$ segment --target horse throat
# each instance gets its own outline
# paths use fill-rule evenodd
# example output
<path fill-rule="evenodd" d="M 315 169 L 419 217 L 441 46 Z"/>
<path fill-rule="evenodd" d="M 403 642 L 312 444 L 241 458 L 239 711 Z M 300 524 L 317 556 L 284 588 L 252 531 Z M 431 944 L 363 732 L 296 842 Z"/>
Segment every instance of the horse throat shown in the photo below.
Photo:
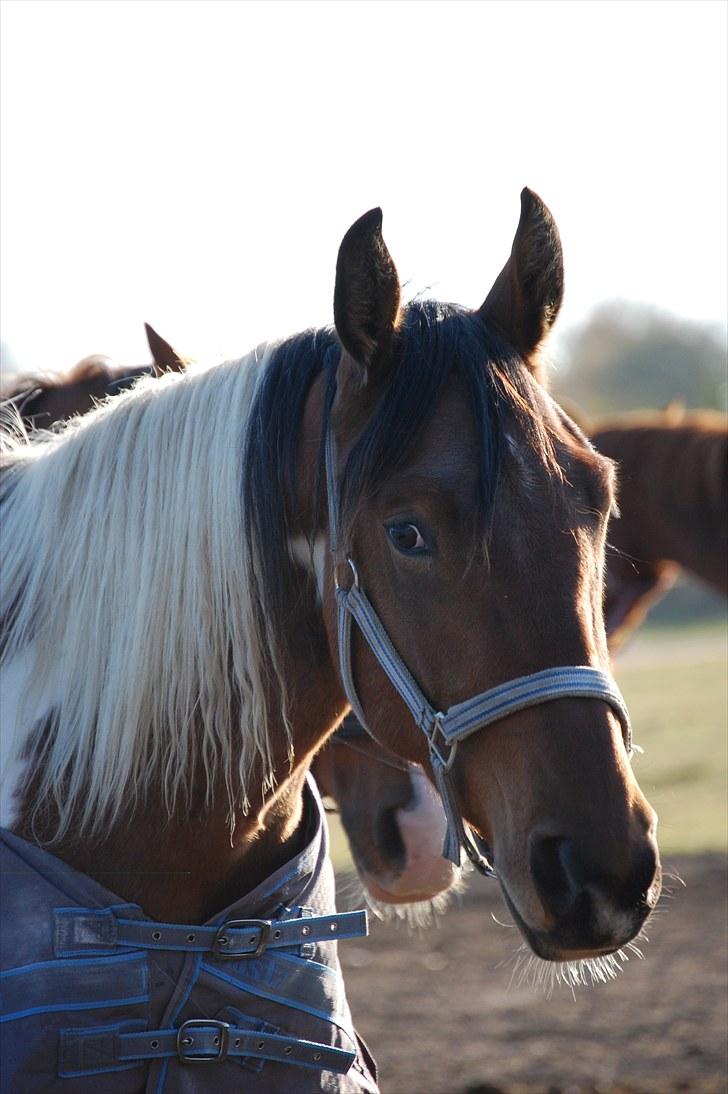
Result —
<path fill-rule="evenodd" d="M 117 895 L 121 901 L 138 904 L 151 918 L 171 922 L 204 922 L 254 888 L 302 849 L 305 839 L 303 816 L 303 791 L 308 764 L 303 762 L 274 792 L 245 814 L 241 808 L 231 824 L 223 794 L 216 796 L 220 804 L 209 809 L 191 810 L 181 806 L 169 817 L 154 794 L 149 794 L 144 804 L 100 836 L 89 837 L 70 832 L 56 842 L 49 842 L 52 831 L 51 815 L 34 815 L 25 806 L 12 830 L 19 836 L 44 848 L 81 873 L 86 874 Z"/>

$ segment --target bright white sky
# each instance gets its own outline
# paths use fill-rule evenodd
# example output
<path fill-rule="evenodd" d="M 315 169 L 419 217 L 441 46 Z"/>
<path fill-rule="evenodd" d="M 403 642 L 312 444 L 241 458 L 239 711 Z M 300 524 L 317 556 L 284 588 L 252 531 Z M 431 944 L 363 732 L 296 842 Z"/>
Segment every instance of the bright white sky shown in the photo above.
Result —
<path fill-rule="evenodd" d="M 141 321 L 147 319 L 182 352 L 196 357 L 240 355 L 258 340 L 330 321 L 335 258 L 340 238 L 353 219 L 375 204 L 383 206 L 385 238 L 409 288 L 477 307 L 509 252 L 523 184 L 536 188 L 557 217 L 566 256 L 567 296 L 560 328 L 569 328 L 606 297 L 634 298 L 691 318 L 726 322 L 727 6 L 721 2 L 359 2 L 233 2 L 6 0 L 2 8 L 2 337 L 19 367 L 67 368 L 85 354 L 102 351 L 130 365 L 148 360 Z"/>

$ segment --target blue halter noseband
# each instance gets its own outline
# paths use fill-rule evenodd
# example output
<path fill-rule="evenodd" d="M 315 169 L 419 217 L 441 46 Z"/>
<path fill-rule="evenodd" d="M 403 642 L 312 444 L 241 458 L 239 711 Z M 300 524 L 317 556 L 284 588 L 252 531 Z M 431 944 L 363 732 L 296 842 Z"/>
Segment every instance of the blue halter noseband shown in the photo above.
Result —
<path fill-rule="evenodd" d="M 336 479 L 336 447 L 330 424 L 326 433 L 325 454 L 330 543 L 336 592 L 339 665 L 342 682 L 353 711 L 368 733 L 367 722 L 353 681 L 351 625 L 353 620 L 395 689 L 406 704 L 416 724 L 426 737 L 435 781 L 441 797 L 447 823 L 443 856 L 460 866 L 462 848 L 476 868 L 485 876 L 497 876 L 487 857 L 492 856 L 488 846 L 466 825 L 458 808 L 450 774 L 459 742 L 503 717 L 535 705 L 561 698 L 591 698 L 607 703 L 620 720 L 627 753 L 632 754 L 631 726 L 628 711 L 618 687 L 611 675 L 591 666 L 562 666 L 549 668 L 501 684 L 453 706 L 444 712 L 436 710 L 428 701 L 399 655 L 368 598 L 360 586 L 358 572 L 352 559 L 340 545 L 339 495 Z M 345 571 L 351 576 L 346 586 L 339 580 Z"/>

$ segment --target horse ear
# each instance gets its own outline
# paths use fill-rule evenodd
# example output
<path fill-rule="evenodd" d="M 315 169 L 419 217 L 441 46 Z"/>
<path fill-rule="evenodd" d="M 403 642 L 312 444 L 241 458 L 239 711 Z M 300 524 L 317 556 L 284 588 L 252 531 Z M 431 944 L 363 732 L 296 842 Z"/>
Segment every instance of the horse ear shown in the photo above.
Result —
<path fill-rule="evenodd" d="M 187 363 L 148 323 L 144 323 L 150 353 L 152 354 L 154 375 L 158 377 L 169 371 L 176 372 L 184 371 Z"/>
<path fill-rule="evenodd" d="M 381 235 L 382 211 L 378 207 L 366 213 L 354 223 L 344 236 L 338 254 L 334 298 L 334 317 L 337 334 L 345 350 L 369 374 L 382 367 L 388 357 L 399 311 L 400 289 L 398 273 Z"/>
<path fill-rule="evenodd" d="M 528 363 L 555 321 L 563 299 L 563 259 L 559 233 L 551 213 L 539 197 L 527 187 L 521 193 L 521 213 L 510 256 L 478 312 L 486 323 L 494 328 L 519 350 Z"/>

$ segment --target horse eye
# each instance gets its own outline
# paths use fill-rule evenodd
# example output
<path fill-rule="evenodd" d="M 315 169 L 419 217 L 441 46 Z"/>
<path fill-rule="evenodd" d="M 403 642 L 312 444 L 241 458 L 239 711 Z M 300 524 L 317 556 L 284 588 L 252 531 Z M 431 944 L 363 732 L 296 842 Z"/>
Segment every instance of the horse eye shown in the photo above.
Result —
<path fill-rule="evenodd" d="M 395 547 L 400 551 L 404 553 L 413 553 L 426 549 L 425 541 L 418 528 L 412 524 L 399 524 L 388 527 L 388 533 Z"/>

